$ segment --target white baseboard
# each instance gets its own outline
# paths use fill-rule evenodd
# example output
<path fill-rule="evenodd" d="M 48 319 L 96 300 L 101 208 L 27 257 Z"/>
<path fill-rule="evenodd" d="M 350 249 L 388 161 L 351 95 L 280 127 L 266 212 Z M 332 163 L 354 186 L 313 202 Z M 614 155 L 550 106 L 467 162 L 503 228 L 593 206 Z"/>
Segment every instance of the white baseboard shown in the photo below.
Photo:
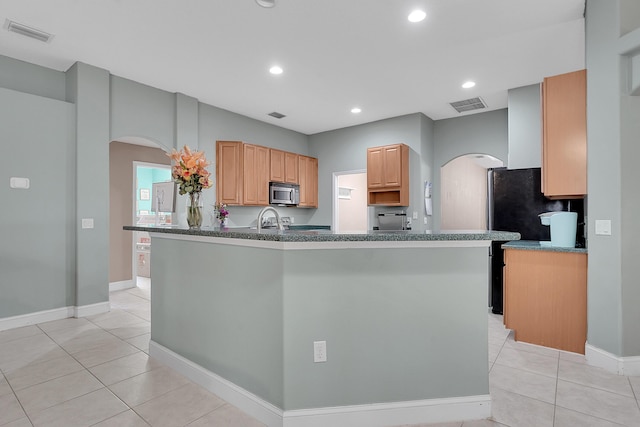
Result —
<path fill-rule="evenodd" d="M 196 364 L 163 346 L 151 340 L 149 346 L 149 354 L 153 357 L 220 397 L 270 427 L 275 426 L 282 427 L 282 410 L 214 373 Z"/>
<path fill-rule="evenodd" d="M 134 280 L 130 279 L 131 280 L 127 280 L 115 282 L 110 282 L 109 285 L 109 292 L 117 291 L 127 289 L 133 288 L 136 286 L 136 282 Z"/>
<path fill-rule="evenodd" d="M 585 347 L 585 357 L 588 364 L 594 366 L 602 368 L 610 372 L 620 375 L 636 376 L 640 375 L 640 356 L 620 357 L 601 349 L 587 343 Z"/>
<path fill-rule="evenodd" d="M 110 301 L 105 301 L 107 302 L 102 302 L 88 305 L 80 306 L 76 306 L 74 310 L 74 317 L 78 318 L 92 315 L 105 313 L 110 311 Z"/>
<path fill-rule="evenodd" d="M 110 311 L 110 302 L 104 302 L 82 306 L 72 306 L 42 311 L 4 318 L 0 318 L 0 331 L 42 323 L 57 320 L 73 317 L 83 317 L 96 314 L 104 313 Z"/>
<path fill-rule="evenodd" d="M 304 410 L 285 411 L 283 427 L 323 427 L 327 426 L 344 427 L 377 427 L 421 424 L 444 423 L 468 420 L 479 420 L 489 418 L 491 414 L 491 399 L 489 395 L 481 395 L 479 396 L 471 396 L 388 403 L 350 406 Z"/>
<path fill-rule="evenodd" d="M 401 402 L 284 411 L 279 408 L 210 371 L 196 364 L 154 341 L 150 341 L 150 355 L 184 375 L 191 380 L 207 389 L 270 427 L 341 427 L 377 427 L 399 425 L 485 419 L 491 416 L 491 400 L 489 395 L 473 396 Z"/>
<path fill-rule="evenodd" d="M 63 319 L 74 316 L 74 307 L 62 307 L 56 309 L 46 310 L 38 312 L 3 318 L 0 319 L 0 331 L 51 321 Z"/>

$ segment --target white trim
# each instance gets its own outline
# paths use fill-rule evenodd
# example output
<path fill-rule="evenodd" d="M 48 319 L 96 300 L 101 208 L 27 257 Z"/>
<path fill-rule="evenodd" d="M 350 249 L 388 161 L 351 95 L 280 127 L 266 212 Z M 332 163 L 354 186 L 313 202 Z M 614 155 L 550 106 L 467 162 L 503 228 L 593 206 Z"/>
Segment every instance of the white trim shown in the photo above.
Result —
<path fill-rule="evenodd" d="M 478 396 L 470 396 L 377 404 L 344 406 L 340 407 L 303 410 L 285 411 L 283 427 L 323 427 L 327 426 L 362 427 L 379 427 L 396 425 L 425 424 L 485 419 L 491 416 L 491 400 L 490 395 L 482 395 Z"/>
<path fill-rule="evenodd" d="M 585 357 L 589 365 L 599 367 L 611 372 L 619 375 L 636 376 L 640 375 L 640 356 L 620 357 L 601 349 L 586 343 L 585 348 Z"/>
<path fill-rule="evenodd" d="M 282 427 L 282 410 L 214 373 L 198 365 L 165 347 L 151 340 L 149 344 L 149 355 L 170 367 L 238 408 L 269 426 Z"/>
<path fill-rule="evenodd" d="M 315 250 L 338 249 L 378 249 L 401 248 L 449 248 L 472 247 L 489 247 L 492 241 L 488 240 L 395 240 L 373 241 L 361 240 L 363 241 L 324 241 L 292 242 L 272 241 L 219 237 L 155 232 L 149 232 L 153 238 L 223 244 L 227 245 L 249 247 L 285 250 Z"/>
<path fill-rule="evenodd" d="M 74 317 L 78 318 L 83 317 L 109 312 L 111 308 L 109 303 L 111 302 L 107 301 L 88 305 L 80 306 L 76 306 L 74 309 Z"/>
<path fill-rule="evenodd" d="M 74 311 L 74 307 L 63 307 L 55 309 L 47 310 L 15 316 L 3 318 L 0 318 L 0 331 L 41 323 L 73 317 Z"/>
<path fill-rule="evenodd" d="M 131 280 L 127 280 L 115 282 L 110 282 L 109 285 L 109 292 L 117 291 L 127 289 L 133 288 L 136 286 L 134 280 L 130 279 Z"/>
<path fill-rule="evenodd" d="M 149 347 L 150 355 L 263 423 L 270 427 L 323 427 L 327 426 L 364 427 L 378 427 L 382 426 L 484 419 L 491 416 L 491 397 L 487 395 L 374 404 L 284 411 L 257 396 L 151 340 Z"/>
<path fill-rule="evenodd" d="M 42 311 L 4 318 L 0 318 L 0 331 L 42 323 L 46 322 L 74 317 L 78 318 L 108 312 L 110 311 L 110 302 L 104 302 L 82 306 L 71 306 Z"/>

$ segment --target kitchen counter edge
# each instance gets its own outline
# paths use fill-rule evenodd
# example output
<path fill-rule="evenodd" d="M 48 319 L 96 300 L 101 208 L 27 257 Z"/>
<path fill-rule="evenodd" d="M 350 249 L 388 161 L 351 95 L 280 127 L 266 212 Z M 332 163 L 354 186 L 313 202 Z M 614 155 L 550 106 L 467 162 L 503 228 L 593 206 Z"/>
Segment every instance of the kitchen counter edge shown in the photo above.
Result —
<path fill-rule="evenodd" d="M 582 253 L 587 254 L 588 252 L 587 248 L 556 247 L 550 246 L 546 246 L 541 245 L 539 241 L 518 240 L 514 241 L 510 241 L 500 246 L 504 249 L 512 249 L 525 250 L 540 251 L 561 252 L 578 253 Z"/>
<path fill-rule="evenodd" d="M 506 241 L 514 241 L 520 238 L 520 233 L 497 231 L 432 232 L 407 231 L 395 232 L 374 231 L 366 233 L 335 233 L 328 230 L 312 231 L 305 230 L 301 231 L 291 230 L 280 231 L 276 230 L 263 230 L 259 232 L 254 229 L 213 229 L 203 228 L 199 230 L 193 230 L 175 227 L 124 226 L 123 229 L 129 231 L 137 231 L 195 236 L 215 237 L 282 242 L 318 242 L 361 241 L 466 241 L 473 240 Z"/>

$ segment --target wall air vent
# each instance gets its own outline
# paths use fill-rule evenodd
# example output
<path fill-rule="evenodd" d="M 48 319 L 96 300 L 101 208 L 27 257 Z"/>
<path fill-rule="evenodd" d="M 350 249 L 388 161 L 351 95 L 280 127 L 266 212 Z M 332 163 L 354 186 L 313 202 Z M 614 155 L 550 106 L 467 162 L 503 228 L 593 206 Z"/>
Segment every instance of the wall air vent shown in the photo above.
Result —
<path fill-rule="evenodd" d="M 8 31 L 12 32 L 28 37 L 47 43 L 50 42 L 54 35 L 13 21 L 7 19 L 5 23 L 5 27 Z"/>
<path fill-rule="evenodd" d="M 474 110 L 483 109 L 487 107 L 483 100 L 478 97 L 465 100 L 449 103 L 456 111 L 460 113 Z"/>
<path fill-rule="evenodd" d="M 268 114 L 270 116 L 278 119 L 282 119 L 282 118 L 286 117 L 286 116 L 280 113 L 276 112 L 272 112 Z"/>

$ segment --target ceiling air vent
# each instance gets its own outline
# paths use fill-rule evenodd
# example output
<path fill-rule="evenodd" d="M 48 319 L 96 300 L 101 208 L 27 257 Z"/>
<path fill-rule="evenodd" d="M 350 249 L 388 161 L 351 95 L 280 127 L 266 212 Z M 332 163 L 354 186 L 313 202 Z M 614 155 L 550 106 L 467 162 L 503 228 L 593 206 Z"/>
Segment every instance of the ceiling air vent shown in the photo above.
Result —
<path fill-rule="evenodd" d="M 268 115 L 278 119 L 282 119 L 282 118 L 286 117 L 286 116 L 280 113 L 276 112 L 272 112 L 268 114 Z"/>
<path fill-rule="evenodd" d="M 470 111 L 486 108 L 486 105 L 482 99 L 478 97 L 465 100 L 449 103 L 456 111 L 460 113 Z"/>
<path fill-rule="evenodd" d="M 49 33 L 12 21 L 6 20 L 5 24 L 5 28 L 9 31 L 47 43 L 53 38 L 53 35 Z"/>

